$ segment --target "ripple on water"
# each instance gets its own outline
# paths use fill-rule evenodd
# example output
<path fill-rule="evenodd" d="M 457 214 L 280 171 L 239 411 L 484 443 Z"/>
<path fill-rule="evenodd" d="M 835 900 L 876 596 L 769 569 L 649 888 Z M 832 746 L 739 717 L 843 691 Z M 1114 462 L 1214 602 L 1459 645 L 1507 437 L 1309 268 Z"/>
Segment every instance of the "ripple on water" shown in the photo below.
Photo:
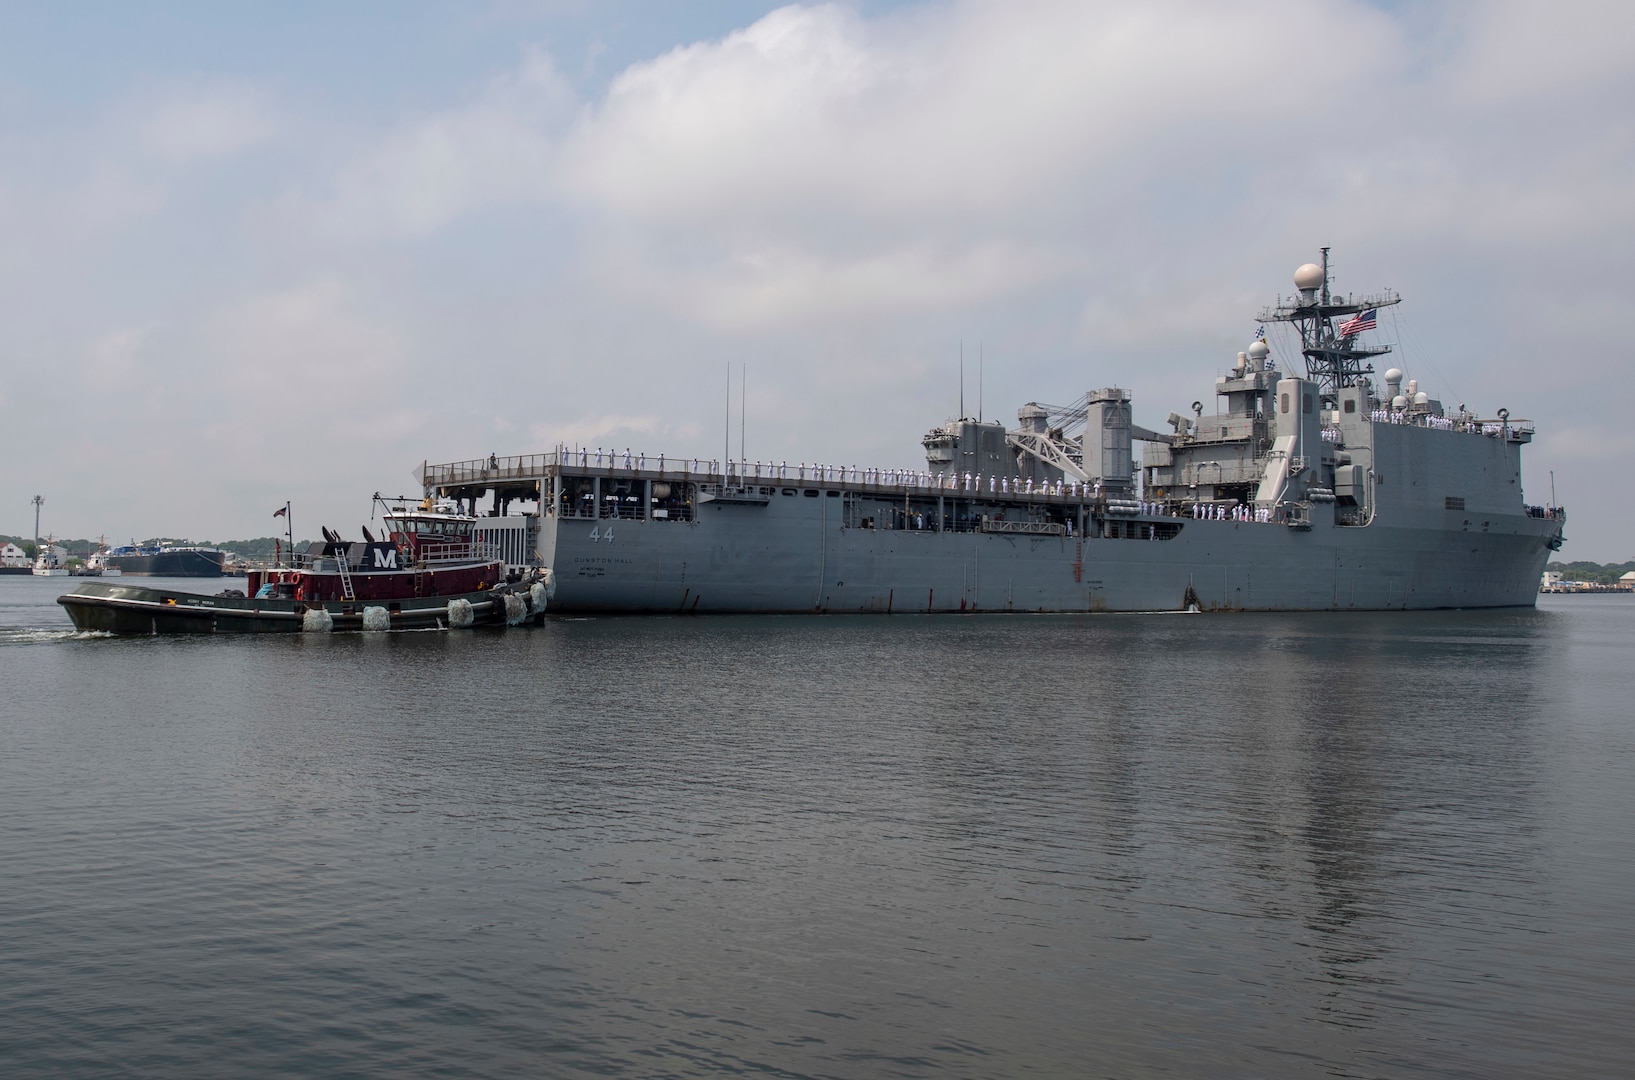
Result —
<path fill-rule="evenodd" d="M 1403 1075 L 1614 1074 L 1629 1011 L 1632 737 L 1625 716 L 1635 665 L 1604 663 L 1609 614 L 1519 613 L 1198 618 L 592 619 L 503 632 L 90 641 L 59 629 L 1 657 L 9 706 L 0 725 L 0 816 L 8 867 L 0 904 L 0 1038 L 19 1073 L 760 1074 L 811 1076 L 1064 1074 Z"/>

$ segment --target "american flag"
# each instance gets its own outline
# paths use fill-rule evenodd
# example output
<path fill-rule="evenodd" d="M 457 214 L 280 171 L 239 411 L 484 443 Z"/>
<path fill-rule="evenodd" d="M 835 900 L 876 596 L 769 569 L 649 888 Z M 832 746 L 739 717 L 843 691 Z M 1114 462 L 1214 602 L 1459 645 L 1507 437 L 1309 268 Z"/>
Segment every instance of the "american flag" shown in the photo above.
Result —
<path fill-rule="evenodd" d="M 1377 309 L 1370 309 L 1359 314 L 1342 324 L 1339 330 L 1340 335 L 1344 337 L 1353 336 L 1364 331 L 1376 329 Z"/>

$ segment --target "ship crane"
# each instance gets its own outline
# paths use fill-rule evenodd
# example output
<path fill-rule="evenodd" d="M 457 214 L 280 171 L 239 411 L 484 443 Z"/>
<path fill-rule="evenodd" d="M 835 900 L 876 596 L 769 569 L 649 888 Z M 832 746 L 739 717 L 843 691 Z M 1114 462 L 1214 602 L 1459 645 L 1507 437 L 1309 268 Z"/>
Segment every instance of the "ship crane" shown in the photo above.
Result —
<path fill-rule="evenodd" d="M 1065 437 L 1070 437 L 1085 425 L 1088 418 L 1090 394 L 1086 392 L 1069 405 L 1054 405 L 1039 403 L 1032 403 L 1048 411 L 1047 426 L 1052 429 L 1058 429 Z"/>
<path fill-rule="evenodd" d="M 1076 437 L 1088 420 L 1090 394 L 1086 393 L 1071 404 L 1063 406 L 1031 402 L 1022 411 L 1039 410 L 1046 414 L 1043 432 L 1024 430 L 1006 431 L 1006 442 L 1012 450 L 1028 455 L 1068 477 L 1087 483 L 1090 477 L 1084 468 L 1082 446 Z"/>
<path fill-rule="evenodd" d="M 1022 431 L 1007 431 L 1006 437 L 1007 444 L 1014 450 L 1033 456 L 1042 462 L 1081 482 L 1089 482 L 1089 476 L 1082 466 L 1082 449 L 1075 443 L 1051 437 L 1055 432 L 1045 434 Z"/>
<path fill-rule="evenodd" d="M 1084 464 L 1084 453 L 1081 436 L 1088 423 L 1093 393 L 1087 392 L 1070 404 L 1059 405 L 1031 402 L 1021 411 L 1038 410 L 1046 414 L 1043 432 L 1024 430 L 1006 432 L 1007 445 L 1013 450 L 1030 456 L 1080 482 L 1089 483 L 1092 479 Z M 1139 441 L 1170 443 L 1170 438 L 1134 424 L 1128 424 L 1131 437 Z"/>

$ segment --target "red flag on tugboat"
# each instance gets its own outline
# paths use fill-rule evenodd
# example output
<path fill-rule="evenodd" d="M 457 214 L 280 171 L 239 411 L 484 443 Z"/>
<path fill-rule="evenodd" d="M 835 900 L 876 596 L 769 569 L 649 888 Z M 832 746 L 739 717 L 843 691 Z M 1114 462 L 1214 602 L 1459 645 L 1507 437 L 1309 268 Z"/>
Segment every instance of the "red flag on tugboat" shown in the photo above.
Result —
<path fill-rule="evenodd" d="M 286 506 L 275 511 L 273 516 L 276 517 L 287 516 L 288 506 Z"/>

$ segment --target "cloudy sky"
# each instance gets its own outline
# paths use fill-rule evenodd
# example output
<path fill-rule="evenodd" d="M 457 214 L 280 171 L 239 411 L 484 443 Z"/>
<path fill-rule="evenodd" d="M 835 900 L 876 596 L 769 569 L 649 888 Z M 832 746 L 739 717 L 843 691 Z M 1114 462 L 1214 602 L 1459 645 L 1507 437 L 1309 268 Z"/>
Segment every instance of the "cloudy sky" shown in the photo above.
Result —
<path fill-rule="evenodd" d="M 1397 288 L 1407 299 L 1380 327 L 1400 366 L 1442 400 L 1537 421 L 1523 476 L 1530 502 L 1549 499 L 1550 471 L 1570 516 L 1568 558 L 1635 557 L 1630 299 L 1635 289 L 1635 5 L 1591 2 L 954 2 L 793 5 L 529 0 L 448 3 L 58 4 L 0 3 L 0 533 L 31 533 L 30 495 L 45 495 L 44 528 L 59 535 L 238 537 L 272 532 L 271 510 L 292 499 L 300 532 L 366 521 L 371 491 L 406 492 L 419 462 L 543 450 L 565 441 L 702 457 L 721 452 L 727 365 L 747 365 L 747 449 L 751 458 L 911 466 L 921 461 L 919 435 L 956 411 L 962 342 L 972 399 L 980 349 L 986 414 L 1011 419 L 1024 401 L 1067 402 L 1093 386 L 1126 385 L 1148 427 L 1207 393 L 1299 265 L 1330 244 L 1341 289 Z"/>

